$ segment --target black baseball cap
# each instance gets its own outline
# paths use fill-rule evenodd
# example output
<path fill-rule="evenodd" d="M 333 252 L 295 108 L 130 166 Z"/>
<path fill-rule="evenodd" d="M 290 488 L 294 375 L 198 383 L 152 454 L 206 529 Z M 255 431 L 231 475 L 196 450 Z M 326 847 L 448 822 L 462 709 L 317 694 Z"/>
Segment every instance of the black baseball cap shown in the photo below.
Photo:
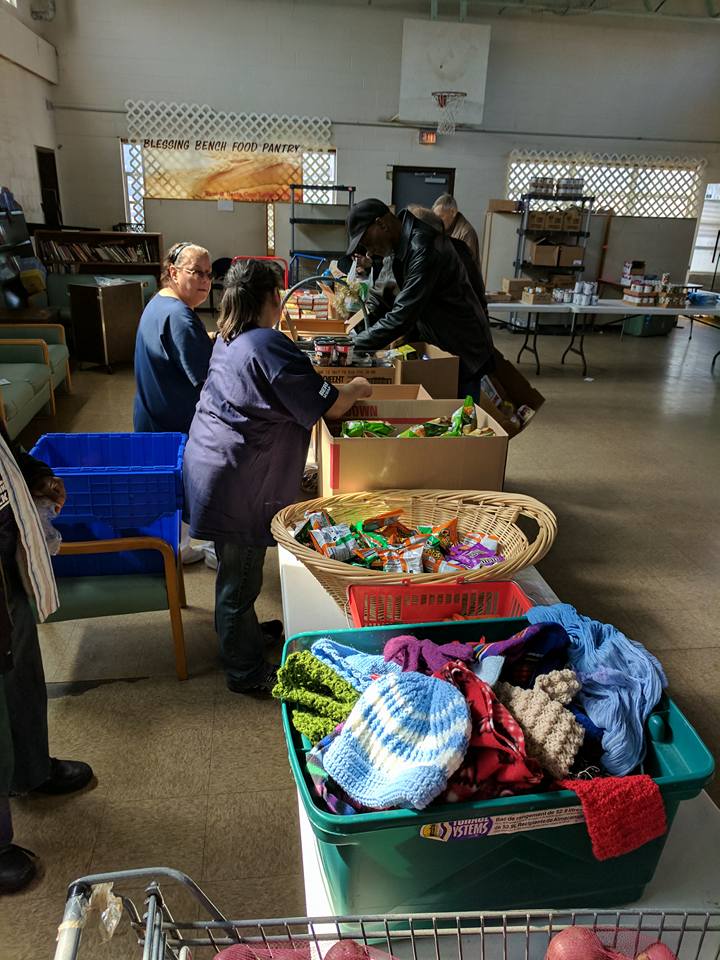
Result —
<path fill-rule="evenodd" d="M 383 217 L 390 212 L 389 207 L 383 202 L 378 199 L 371 198 L 359 202 L 351 207 L 346 220 L 346 224 L 349 237 L 349 244 L 347 250 L 348 255 L 354 254 L 367 228 L 373 224 L 377 219 Z"/>

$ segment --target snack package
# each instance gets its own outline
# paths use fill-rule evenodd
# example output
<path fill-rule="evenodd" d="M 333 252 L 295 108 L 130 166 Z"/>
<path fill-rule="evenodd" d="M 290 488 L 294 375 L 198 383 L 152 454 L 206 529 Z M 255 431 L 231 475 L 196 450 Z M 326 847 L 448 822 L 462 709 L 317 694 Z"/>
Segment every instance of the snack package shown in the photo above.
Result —
<path fill-rule="evenodd" d="M 356 525 L 358 530 L 364 533 L 378 530 L 391 523 L 398 522 L 402 514 L 402 510 L 396 510 L 361 521 Z"/>
<path fill-rule="evenodd" d="M 481 566 L 490 566 L 505 559 L 503 555 L 498 553 L 493 553 L 485 547 L 478 543 L 469 546 L 455 545 L 450 549 L 448 556 L 448 561 L 461 566 L 467 569 L 474 569 Z"/>
<path fill-rule="evenodd" d="M 457 518 L 453 518 L 445 523 L 432 527 L 419 526 L 419 532 L 428 537 L 428 547 L 438 547 L 443 553 L 447 553 L 451 546 L 459 542 L 458 527 L 458 522 Z"/>
<path fill-rule="evenodd" d="M 351 560 L 356 549 L 360 546 L 356 536 L 347 524 L 339 524 L 309 531 L 310 542 L 314 549 L 331 559 L 346 562 Z"/>
<path fill-rule="evenodd" d="M 373 547 L 360 547 L 354 550 L 354 556 L 351 561 L 357 565 L 372 569 L 382 570 L 384 567 L 386 552 L 378 550 Z"/>
<path fill-rule="evenodd" d="M 306 511 L 304 515 L 305 519 L 294 532 L 294 536 L 297 541 L 305 545 L 311 545 L 309 534 L 311 530 L 323 529 L 334 525 L 334 521 L 325 510 L 319 511 Z"/>
<path fill-rule="evenodd" d="M 467 395 L 463 404 L 452 414 L 450 428 L 442 435 L 448 437 L 458 437 L 471 432 L 478 427 L 476 410 L 474 401 L 471 395 Z"/>
<path fill-rule="evenodd" d="M 411 547 L 403 547 L 393 550 L 387 552 L 383 569 L 386 572 L 423 573 L 423 544 L 419 544 Z"/>
<path fill-rule="evenodd" d="M 398 438 L 436 437 L 443 436 L 451 424 L 449 418 L 438 418 L 421 424 L 415 424 L 398 434 Z"/>
<path fill-rule="evenodd" d="M 345 421 L 342 426 L 342 436 L 349 438 L 384 437 L 393 435 L 393 429 L 391 425 L 383 421 L 365 420 L 353 420 L 351 421 Z"/>
<path fill-rule="evenodd" d="M 464 433 L 463 436 L 472 437 L 492 437 L 496 436 L 495 432 L 492 428 L 488 426 L 480 427 L 473 430 L 468 433 Z"/>
<path fill-rule="evenodd" d="M 447 573 L 467 569 L 458 564 L 447 561 L 442 551 L 437 546 L 430 546 L 426 544 L 423 550 L 422 557 L 423 571 L 429 573 Z"/>

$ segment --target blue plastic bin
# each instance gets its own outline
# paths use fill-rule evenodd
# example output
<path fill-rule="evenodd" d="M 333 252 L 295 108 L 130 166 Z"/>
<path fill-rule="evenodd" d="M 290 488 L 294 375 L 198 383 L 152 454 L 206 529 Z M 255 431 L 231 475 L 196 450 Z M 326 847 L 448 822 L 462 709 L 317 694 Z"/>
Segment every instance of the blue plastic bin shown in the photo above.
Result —
<path fill-rule="evenodd" d="M 434 803 L 422 811 L 403 809 L 345 816 L 333 815 L 318 801 L 304 763 L 309 742 L 292 728 L 288 707 L 283 703 L 283 724 L 291 767 L 302 804 L 313 831 L 333 911 L 338 915 L 443 912 L 573 907 L 584 903 L 598 909 L 637 901 L 655 872 L 667 834 L 622 857 L 600 862 L 594 858 L 577 796 L 566 790 L 505 797 L 492 800 L 451 804 Z M 648 722 L 648 750 L 642 769 L 656 780 L 663 797 L 669 827 L 682 801 L 697 796 L 713 774 L 713 759 L 688 721 L 669 698 L 663 697 Z M 367 652 L 380 652 L 386 641 L 402 632 L 441 643 L 504 639 L 528 625 L 526 618 L 378 627 L 296 635 L 285 645 L 284 658 L 294 650 L 307 649 L 323 635 Z"/>
<path fill-rule="evenodd" d="M 95 433 L 91 434 L 47 434 L 40 437 L 31 454 L 48 464 L 65 483 L 67 500 L 55 524 L 65 541 L 111 539 L 134 536 L 152 536 L 166 540 L 176 551 L 179 543 L 181 514 L 183 500 L 182 465 L 186 436 L 181 433 Z M 56 576 L 110 575 L 128 573 L 157 573 L 163 570 L 162 557 L 154 551 L 52 558 Z"/>

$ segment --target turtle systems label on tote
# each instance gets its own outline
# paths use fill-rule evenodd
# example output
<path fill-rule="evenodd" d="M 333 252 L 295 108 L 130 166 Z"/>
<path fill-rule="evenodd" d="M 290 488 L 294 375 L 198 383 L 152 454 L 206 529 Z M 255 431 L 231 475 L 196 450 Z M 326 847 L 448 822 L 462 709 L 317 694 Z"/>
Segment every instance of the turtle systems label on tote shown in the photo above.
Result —
<path fill-rule="evenodd" d="M 503 834 L 509 834 L 533 830 L 558 827 L 583 822 L 584 818 L 580 807 L 563 807 L 516 814 L 512 814 L 453 821 L 444 821 L 423 825 L 420 829 L 420 836 L 425 839 L 441 841 L 469 840 Z"/>

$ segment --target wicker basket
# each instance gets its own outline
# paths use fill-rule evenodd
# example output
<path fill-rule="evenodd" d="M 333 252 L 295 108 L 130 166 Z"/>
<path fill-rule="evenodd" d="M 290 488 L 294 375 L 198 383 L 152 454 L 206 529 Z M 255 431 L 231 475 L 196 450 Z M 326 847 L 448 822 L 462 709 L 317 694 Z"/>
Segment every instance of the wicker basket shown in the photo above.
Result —
<path fill-rule="evenodd" d="M 543 558 L 553 544 L 557 531 L 556 517 L 545 505 L 530 497 L 502 492 L 427 490 L 385 490 L 326 497 L 294 504 L 282 510 L 274 517 L 271 527 L 274 539 L 304 564 L 339 605 L 345 608 L 347 588 L 353 584 L 371 580 L 373 584 L 398 584 L 408 579 L 408 574 L 375 571 L 333 560 L 297 542 L 291 533 L 308 510 L 326 510 L 337 523 L 358 521 L 401 508 L 404 520 L 412 525 L 436 525 L 457 517 L 460 533 L 482 532 L 499 538 L 505 561 L 463 573 L 462 578 L 467 582 L 504 579 Z M 433 573 L 412 575 L 412 583 L 458 582 L 458 570 L 447 574 Z M 531 544 L 516 523 L 520 515 L 533 520 L 539 529 Z"/>

